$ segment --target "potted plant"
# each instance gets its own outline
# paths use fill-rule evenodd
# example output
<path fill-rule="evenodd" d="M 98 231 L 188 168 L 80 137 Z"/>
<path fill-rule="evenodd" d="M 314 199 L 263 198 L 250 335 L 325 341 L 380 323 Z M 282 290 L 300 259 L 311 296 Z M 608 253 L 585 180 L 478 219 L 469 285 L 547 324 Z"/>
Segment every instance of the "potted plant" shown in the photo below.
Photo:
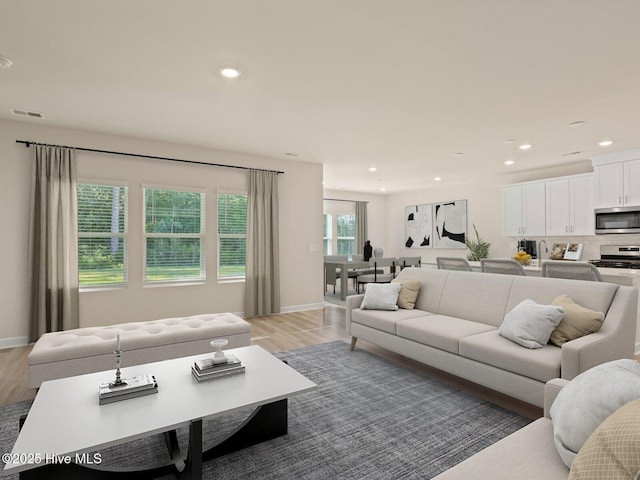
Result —
<path fill-rule="evenodd" d="M 484 258 L 487 258 L 488 256 L 490 244 L 481 238 L 474 224 L 472 224 L 475 232 L 476 238 L 475 240 L 466 239 L 465 243 L 470 252 L 467 256 L 468 261 L 479 261 Z"/>

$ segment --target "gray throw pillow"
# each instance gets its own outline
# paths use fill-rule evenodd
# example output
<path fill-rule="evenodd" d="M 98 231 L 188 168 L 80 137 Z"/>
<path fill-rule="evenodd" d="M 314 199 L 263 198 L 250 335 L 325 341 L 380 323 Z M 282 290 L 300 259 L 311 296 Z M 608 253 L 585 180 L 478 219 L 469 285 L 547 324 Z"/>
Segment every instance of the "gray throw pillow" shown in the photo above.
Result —
<path fill-rule="evenodd" d="M 378 310 L 397 310 L 398 308 L 397 301 L 399 293 L 402 287 L 401 283 L 379 284 L 371 283 L 367 285 L 365 295 L 361 304 L 361 309 Z"/>
<path fill-rule="evenodd" d="M 561 390 L 552 405 L 550 412 L 554 435 L 554 442 L 561 458 L 567 467 L 571 467 L 572 463 L 581 447 L 600 424 L 610 415 L 628 402 L 640 398 L 640 365 L 637 361 L 630 359 L 622 359 L 595 366 L 577 376 Z"/>
<path fill-rule="evenodd" d="M 505 317 L 499 329 L 499 334 L 508 339 L 523 346 L 531 349 L 544 347 L 548 343 L 551 333 L 560 322 L 564 313 L 563 307 L 548 305 L 541 305 L 530 299 L 526 299 L 513 308 Z"/>

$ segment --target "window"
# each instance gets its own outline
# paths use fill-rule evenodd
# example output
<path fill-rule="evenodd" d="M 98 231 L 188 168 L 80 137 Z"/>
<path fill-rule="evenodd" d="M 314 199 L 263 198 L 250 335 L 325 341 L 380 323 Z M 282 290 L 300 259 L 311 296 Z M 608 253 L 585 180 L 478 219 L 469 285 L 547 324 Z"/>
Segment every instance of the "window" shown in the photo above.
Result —
<path fill-rule="evenodd" d="M 355 215 L 351 214 L 337 214 L 337 255 L 346 255 L 352 256 L 355 251 Z"/>
<path fill-rule="evenodd" d="M 245 278 L 246 246 L 246 222 L 247 196 L 243 194 L 236 194 L 218 193 L 218 278 L 224 279 Z"/>
<path fill-rule="evenodd" d="M 324 255 L 328 255 L 332 254 L 333 249 L 332 248 L 332 216 L 325 213 L 323 216 L 323 249 Z"/>
<path fill-rule="evenodd" d="M 205 196 L 204 192 L 152 188 L 144 188 L 144 207 L 145 265 L 144 278 L 145 282 L 167 282 L 200 281 L 205 279 L 204 244 L 205 220 Z"/>
<path fill-rule="evenodd" d="M 79 183 L 77 187 L 78 217 L 78 268 L 79 284 L 81 288 L 101 286 L 126 285 L 127 281 L 127 252 L 126 248 L 127 232 L 127 186 L 117 185 Z"/>

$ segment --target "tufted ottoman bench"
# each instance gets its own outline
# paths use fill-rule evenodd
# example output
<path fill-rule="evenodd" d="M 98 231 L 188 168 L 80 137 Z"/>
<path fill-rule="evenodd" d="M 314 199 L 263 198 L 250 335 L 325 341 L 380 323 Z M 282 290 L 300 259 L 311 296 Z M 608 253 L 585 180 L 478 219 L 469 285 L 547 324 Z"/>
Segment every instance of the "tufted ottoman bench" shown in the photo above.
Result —
<path fill-rule="evenodd" d="M 136 322 L 100 327 L 88 327 L 44 334 L 35 344 L 28 357 L 29 371 L 29 388 L 38 388 L 43 381 L 106 370 L 115 369 L 116 336 L 120 334 L 123 367 L 192 355 L 213 352 L 210 341 L 217 338 L 225 338 L 230 341 L 226 348 L 233 348 L 250 345 L 250 324 L 241 318 L 230 313 L 196 315 L 188 317 L 170 318 L 145 322 Z"/>

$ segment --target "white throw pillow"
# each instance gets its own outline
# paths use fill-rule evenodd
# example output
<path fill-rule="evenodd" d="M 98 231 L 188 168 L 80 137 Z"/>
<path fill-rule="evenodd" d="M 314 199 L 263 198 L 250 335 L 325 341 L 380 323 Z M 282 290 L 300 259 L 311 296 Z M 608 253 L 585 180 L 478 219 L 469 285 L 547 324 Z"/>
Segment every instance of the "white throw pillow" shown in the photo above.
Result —
<path fill-rule="evenodd" d="M 630 359 L 621 359 L 596 366 L 578 375 L 559 392 L 550 410 L 554 434 L 554 442 L 563 462 L 570 467 L 579 450 L 592 433 L 606 418 L 625 404 L 640 397 L 640 365 L 637 361 Z"/>
<path fill-rule="evenodd" d="M 499 329 L 499 334 L 504 337 L 530 349 L 539 348 L 543 347 L 548 343 L 551 333 L 560 322 L 565 312 L 562 307 L 550 305 L 541 305 L 530 299 L 526 299 L 514 307 L 505 317 Z"/>
<path fill-rule="evenodd" d="M 361 309 L 380 310 L 398 310 L 397 302 L 398 296 L 402 287 L 401 283 L 381 284 L 371 283 L 367 285 L 365 295 L 361 305 Z"/>

